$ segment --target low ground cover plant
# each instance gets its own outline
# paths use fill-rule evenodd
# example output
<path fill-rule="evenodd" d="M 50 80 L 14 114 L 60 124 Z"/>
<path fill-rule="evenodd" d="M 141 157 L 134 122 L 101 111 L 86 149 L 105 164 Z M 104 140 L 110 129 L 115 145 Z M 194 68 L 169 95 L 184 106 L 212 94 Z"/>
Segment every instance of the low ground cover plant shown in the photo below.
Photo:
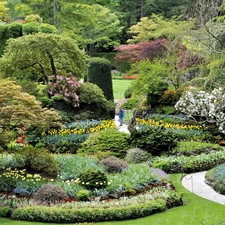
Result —
<path fill-rule="evenodd" d="M 180 173 L 184 172 L 185 173 L 189 173 L 201 171 L 206 171 L 211 169 L 216 166 L 225 162 L 225 151 L 224 149 L 221 151 L 213 151 L 209 153 L 208 154 L 204 153 L 194 156 L 195 155 L 189 156 L 183 156 L 185 155 L 179 156 L 167 156 L 169 157 L 163 156 L 159 157 L 155 157 L 153 161 L 153 167 L 161 169 L 167 173 Z"/>
<path fill-rule="evenodd" d="M 219 151 L 223 150 L 223 146 L 222 148 L 219 144 L 214 144 L 203 142 L 192 142 L 186 141 L 188 142 L 178 142 L 177 146 L 172 150 L 172 154 L 179 155 L 186 155 L 184 156 L 197 155 L 203 153 L 209 153 L 215 151 Z"/>
<path fill-rule="evenodd" d="M 207 172 L 205 176 L 206 182 L 208 184 L 216 191 L 224 195 L 225 193 L 225 189 L 224 185 L 225 179 L 225 164 L 220 164 L 222 165 L 219 165 L 214 168 L 213 168 Z"/>

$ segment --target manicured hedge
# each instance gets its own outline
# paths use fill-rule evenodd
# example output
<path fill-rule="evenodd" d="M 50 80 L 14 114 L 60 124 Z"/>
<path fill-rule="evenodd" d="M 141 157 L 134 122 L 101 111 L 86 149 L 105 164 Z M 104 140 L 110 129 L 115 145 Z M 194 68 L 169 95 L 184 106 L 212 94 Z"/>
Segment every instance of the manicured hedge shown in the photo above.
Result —
<path fill-rule="evenodd" d="M 113 89 L 111 71 L 111 67 L 110 63 L 107 59 L 95 57 L 91 58 L 90 58 L 88 62 L 89 63 L 87 80 L 88 82 L 93 83 L 100 87 L 102 89 L 107 100 L 113 100 Z"/>
<path fill-rule="evenodd" d="M 163 170 L 167 173 L 183 173 L 181 172 L 187 173 L 191 173 L 201 171 L 205 171 L 225 162 L 225 150 L 221 151 L 212 151 L 211 153 L 207 154 L 204 153 L 196 156 L 191 156 L 189 157 L 185 156 L 175 157 L 177 156 L 163 157 L 159 157 L 155 158 L 153 163 L 153 167 L 162 169 Z"/>
<path fill-rule="evenodd" d="M 161 212 L 166 210 L 166 204 L 164 200 L 160 199 L 155 199 L 157 200 L 152 200 L 145 203 L 137 204 L 133 204 L 128 206 L 107 208 L 85 208 L 81 209 L 73 208 L 65 208 L 54 206 L 49 207 L 45 206 L 29 206 L 21 208 L 18 208 L 13 212 L 12 217 L 14 219 L 32 221 L 59 223 L 72 223 L 87 222 L 110 221 L 132 219 L 143 217 L 151 215 L 155 213 Z"/>

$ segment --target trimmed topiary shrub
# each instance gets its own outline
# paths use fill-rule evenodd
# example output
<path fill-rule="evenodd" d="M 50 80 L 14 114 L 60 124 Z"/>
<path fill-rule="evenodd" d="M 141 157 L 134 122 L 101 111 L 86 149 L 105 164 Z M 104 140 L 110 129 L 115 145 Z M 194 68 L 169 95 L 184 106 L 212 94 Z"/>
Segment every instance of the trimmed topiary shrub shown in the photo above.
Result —
<path fill-rule="evenodd" d="M 134 163 L 136 164 L 148 161 L 150 159 L 151 155 L 151 154 L 146 151 L 143 150 L 139 148 L 131 148 L 133 149 L 129 149 L 127 152 L 125 159 L 128 163 Z"/>
<path fill-rule="evenodd" d="M 127 162 L 123 161 L 118 158 L 114 156 L 110 156 L 105 158 L 100 161 L 100 164 L 106 167 L 108 173 L 109 172 L 122 172 L 122 170 L 128 167 L 128 166 Z"/>
<path fill-rule="evenodd" d="M 65 208 L 54 206 L 50 207 L 44 206 L 30 206 L 18 208 L 13 212 L 12 217 L 14 219 L 32 221 L 48 222 L 57 223 L 74 223 L 91 222 L 108 221 L 125 220 L 132 219 L 149 216 L 150 215 L 164 211 L 167 209 L 166 202 L 162 199 L 157 199 L 155 200 L 150 200 L 143 203 L 136 204 L 118 207 L 118 206 L 111 207 L 107 208 L 103 207 L 94 208 L 90 207 L 82 208 Z"/>
<path fill-rule="evenodd" d="M 25 35 L 31 34 L 35 34 L 41 31 L 39 24 L 35 22 L 29 22 L 31 23 L 23 24 L 22 29 L 22 34 Z"/>
<path fill-rule="evenodd" d="M 97 152 L 106 152 L 110 151 L 111 155 L 115 156 L 119 158 L 124 158 L 126 154 L 126 152 L 131 146 L 128 145 L 126 140 L 129 136 L 129 134 L 115 130 L 104 130 L 91 134 L 86 141 L 81 144 L 81 148 L 77 150 L 79 154 L 83 154 L 94 155 L 99 153 Z"/>
<path fill-rule="evenodd" d="M 58 32 L 57 28 L 55 26 L 45 23 L 44 23 L 40 25 L 41 32 L 44 33 L 52 33 L 57 34 Z"/>
<path fill-rule="evenodd" d="M 90 190 L 97 189 L 105 188 L 106 187 L 108 183 L 106 174 L 100 170 L 89 169 L 80 173 L 78 176 L 79 183 L 86 188 Z"/>
<path fill-rule="evenodd" d="M 89 64 L 87 80 L 88 82 L 93 83 L 100 87 L 102 89 L 105 96 L 107 100 L 113 100 L 113 88 L 112 84 L 111 67 L 110 63 L 107 59 L 95 57 L 91 58 L 90 58 L 88 62 Z"/>
<path fill-rule="evenodd" d="M 140 129 L 133 129 L 132 128 L 130 137 L 128 139 L 128 144 L 132 146 L 135 146 L 144 150 L 150 153 L 155 156 L 159 155 L 164 152 L 167 152 L 173 149 L 177 145 L 178 141 L 178 137 L 176 133 L 168 130 L 167 131 L 165 127 L 159 127 L 161 126 L 156 127 L 152 126 L 148 126 L 148 127 Z"/>
<path fill-rule="evenodd" d="M 22 29 L 23 25 L 22 24 L 17 22 L 14 22 L 8 25 L 8 38 L 14 38 L 21 37 L 22 35 Z"/>
<path fill-rule="evenodd" d="M 52 155 L 44 148 L 37 148 L 30 146 L 26 146 L 28 147 L 24 147 L 22 151 L 20 153 L 24 158 L 25 160 L 26 170 L 30 172 L 36 172 L 41 173 L 46 176 L 55 177 L 57 176 L 58 172 L 58 166 L 55 160 L 53 155 Z"/>
<path fill-rule="evenodd" d="M 56 204 L 63 201 L 64 199 L 68 198 L 68 196 L 66 192 L 58 185 L 49 184 L 45 184 L 47 185 L 43 185 L 40 189 L 38 189 L 34 196 L 35 201 L 39 204 L 45 205 Z"/>

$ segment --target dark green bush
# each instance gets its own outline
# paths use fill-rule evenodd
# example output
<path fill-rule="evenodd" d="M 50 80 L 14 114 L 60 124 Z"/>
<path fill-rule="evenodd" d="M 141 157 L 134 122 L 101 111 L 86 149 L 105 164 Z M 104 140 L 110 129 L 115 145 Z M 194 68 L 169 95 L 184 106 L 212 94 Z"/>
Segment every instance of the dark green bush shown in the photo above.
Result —
<path fill-rule="evenodd" d="M 156 155 L 160 155 L 161 153 L 170 151 L 172 148 L 176 147 L 178 141 L 178 137 L 177 134 L 171 131 L 167 130 L 163 127 L 159 127 L 149 126 L 148 127 L 140 129 L 133 129 L 131 130 L 131 134 L 127 141 L 129 145 L 138 147 L 150 153 L 155 156 Z"/>
<path fill-rule="evenodd" d="M 45 185 L 44 185 L 39 189 L 37 191 L 34 195 L 34 197 L 35 201 L 39 204 L 45 205 L 56 204 L 61 202 L 69 196 L 67 194 L 59 185 L 47 184 Z"/>
<path fill-rule="evenodd" d="M 22 29 L 23 25 L 22 24 L 17 22 L 14 22 L 8 25 L 8 38 L 14 38 L 21 37 L 22 35 Z"/>
<path fill-rule="evenodd" d="M 58 166 L 55 160 L 53 155 L 52 155 L 44 148 L 37 148 L 30 146 L 26 146 L 28 147 L 24 147 L 23 149 L 20 153 L 24 158 L 27 171 L 42 173 L 47 176 L 54 177 L 56 177 L 58 173 Z"/>
<path fill-rule="evenodd" d="M 159 101 L 161 98 L 165 90 L 166 91 L 168 87 L 168 82 L 167 82 L 163 80 L 157 79 L 154 83 L 153 85 L 150 85 L 148 90 L 147 97 L 147 105 L 151 105 L 149 106 L 154 107 L 161 104 L 159 102 Z"/>
<path fill-rule="evenodd" d="M 97 189 L 105 188 L 108 184 L 107 177 L 105 173 L 100 170 L 90 169 L 84 171 L 79 174 L 78 173 L 78 178 L 80 185 L 84 186 L 85 187 L 90 190 Z"/>
<path fill-rule="evenodd" d="M 120 207 L 100 208 L 86 208 L 82 209 L 72 208 L 68 208 L 40 206 L 30 206 L 26 207 L 18 208 L 13 212 L 12 217 L 14 219 L 20 220 L 35 221 L 43 222 L 62 223 L 72 223 L 89 222 L 108 221 L 125 220 L 139 218 L 148 216 L 157 213 L 161 212 L 166 210 L 166 204 L 164 200 L 160 199 L 152 200 L 145 203 L 138 204 Z"/>
<path fill-rule="evenodd" d="M 132 109 L 136 108 L 140 100 L 139 98 L 134 98 L 132 97 L 128 99 L 122 104 L 122 108 L 125 109 Z"/>
<path fill-rule="evenodd" d="M 0 56 L 2 56 L 4 49 L 6 45 L 6 43 L 8 36 L 8 27 L 5 25 L 1 25 L 0 23 Z"/>
<path fill-rule="evenodd" d="M 39 24 L 35 22 L 33 22 L 24 24 L 23 23 L 22 30 L 23 35 L 34 34 L 35 34 L 41 31 Z"/>
<path fill-rule="evenodd" d="M 110 63 L 107 59 L 95 57 L 91 58 L 90 58 L 88 62 L 89 63 L 87 80 L 88 82 L 93 83 L 100 87 L 102 89 L 105 96 L 107 100 L 113 100 L 113 88 L 112 84 L 111 67 Z"/>
<path fill-rule="evenodd" d="M 127 152 L 125 159 L 128 163 L 134 163 L 136 164 L 148 161 L 151 157 L 151 154 L 146 151 L 143 150 L 139 148 L 132 148 L 133 149 L 129 149 Z"/>
<path fill-rule="evenodd" d="M 120 172 L 124 169 L 128 167 L 128 166 L 127 162 L 124 161 L 114 156 L 110 156 L 105 158 L 100 161 L 100 164 L 105 166 L 107 170 L 107 172 Z"/>
<path fill-rule="evenodd" d="M 9 217 L 11 213 L 11 209 L 10 206 L 3 206 L 5 207 L 0 207 L 0 217 Z"/>
<path fill-rule="evenodd" d="M 91 134 L 87 140 L 83 143 L 82 142 L 81 147 L 78 151 L 78 153 L 83 154 L 93 155 L 98 153 L 99 152 L 106 152 L 110 151 L 112 156 L 113 155 L 120 158 L 124 158 L 126 154 L 126 152 L 130 147 L 127 143 L 126 138 L 128 138 L 129 134 L 115 130 L 105 130 Z"/>
<path fill-rule="evenodd" d="M 132 90 L 133 92 L 132 87 L 133 86 L 130 86 L 125 90 L 124 95 L 124 96 L 126 99 L 131 98 L 132 94 Z"/>

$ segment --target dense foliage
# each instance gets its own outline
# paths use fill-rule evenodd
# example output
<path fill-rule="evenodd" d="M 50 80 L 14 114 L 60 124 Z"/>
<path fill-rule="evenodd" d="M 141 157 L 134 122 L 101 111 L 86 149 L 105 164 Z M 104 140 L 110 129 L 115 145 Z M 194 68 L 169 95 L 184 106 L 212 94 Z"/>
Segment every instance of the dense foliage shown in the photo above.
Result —
<path fill-rule="evenodd" d="M 96 58 L 89 58 L 88 63 L 89 64 L 88 71 L 87 81 L 91 83 L 93 83 L 97 85 L 103 90 L 104 96 L 105 96 L 107 100 L 113 100 L 113 89 L 112 84 L 111 67 L 110 62 L 107 60 L 102 58 L 98 58 L 94 57 Z"/>

